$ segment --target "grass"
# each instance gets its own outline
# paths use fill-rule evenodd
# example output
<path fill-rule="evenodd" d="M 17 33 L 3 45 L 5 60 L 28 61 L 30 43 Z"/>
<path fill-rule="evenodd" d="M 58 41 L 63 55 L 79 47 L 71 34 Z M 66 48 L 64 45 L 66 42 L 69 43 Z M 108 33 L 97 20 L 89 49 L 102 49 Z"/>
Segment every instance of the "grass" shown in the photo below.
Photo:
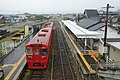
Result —
<path fill-rule="evenodd" d="M 21 31 L 25 31 L 24 30 L 23 26 L 22 28 L 13 28 L 15 27 L 9 29 L 11 33 L 12 32 L 17 30 Z"/>
<path fill-rule="evenodd" d="M 24 77 L 27 78 L 30 76 L 30 70 L 28 68 L 27 70 Z"/>

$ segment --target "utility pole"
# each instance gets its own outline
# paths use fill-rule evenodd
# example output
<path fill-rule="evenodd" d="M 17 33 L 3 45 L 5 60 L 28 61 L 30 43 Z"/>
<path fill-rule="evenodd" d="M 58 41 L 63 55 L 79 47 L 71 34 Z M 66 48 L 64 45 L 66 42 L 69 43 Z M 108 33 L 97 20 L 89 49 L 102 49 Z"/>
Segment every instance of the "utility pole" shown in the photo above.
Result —
<path fill-rule="evenodd" d="M 106 16 L 105 23 L 105 27 L 104 40 L 104 48 L 107 48 L 106 41 L 107 43 L 107 33 L 108 21 L 109 9 L 109 8 L 113 8 L 115 7 L 111 7 L 108 3 L 107 6 L 108 7 L 101 7 L 103 8 L 107 8 L 106 11 Z M 104 56 L 107 56 L 107 55 L 104 54 Z M 108 58 L 109 58 L 109 54 L 108 53 Z"/>
<path fill-rule="evenodd" d="M 107 4 L 107 7 L 101 7 L 103 8 L 107 8 L 106 11 L 106 15 L 105 24 L 105 28 L 104 41 L 104 47 L 106 47 L 107 34 L 108 21 L 108 17 L 109 13 L 108 15 L 109 11 L 109 8 L 115 8 L 108 5 L 110 4 Z"/>

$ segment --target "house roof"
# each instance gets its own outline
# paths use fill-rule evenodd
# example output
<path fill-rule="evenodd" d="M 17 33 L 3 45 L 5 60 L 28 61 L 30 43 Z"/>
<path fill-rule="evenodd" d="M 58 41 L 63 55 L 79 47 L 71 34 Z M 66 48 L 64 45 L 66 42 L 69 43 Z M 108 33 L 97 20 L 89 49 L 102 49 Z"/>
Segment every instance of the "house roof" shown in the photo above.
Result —
<path fill-rule="evenodd" d="M 97 9 L 87 9 L 84 11 L 84 15 L 85 14 L 87 18 L 94 17 L 99 17 Z"/>
<path fill-rule="evenodd" d="M 118 15 L 116 16 L 120 16 L 120 12 L 115 12 L 113 13 Z"/>
<path fill-rule="evenodd" d="M 85 18 L 87 19 L 83 19 L 79 21 L 78 25 L 86 29 L 93 31 L 97 30 L 102 27 L 105 25 L 102 23 L 100 23 L 99 19 L 98 21 L 96 17 L 96 21 L 95 18 Z M 93 19 L 94 19 L 94 20 L 93 21 Z"/>
<path fill-rule="evenodd" d="M 4 16 L 5 15 L 1 15 L 0 13 L 0 18 L 1 20 Z"/>
<path fill-rule="evenodd" d="M 87 9 L 84 11 L 84 15 L 85 15 L 88 17 L 79 21 L 78 25 L 86 29 L 93 31 L 95 31 L 104 26 L 104 24 L 100 22 L 100 18 L 98 14 L 98 11 L 95 9 Z"/>
<path fill-rule="evenodd" d="M 91 31 L 95 31 L 103 27 L 104 27 L 105 24 L 103 23 L 99 23 L 87 29 Z"/>
<path fill-rule="evenodd" d="M 118 49 L 120 49 L 120 42 L 107 42 L 108 44 L 117 48 Z"/>
<path fill-rule="evenodd" d="M 83 19 L 79 21 L 78 25 L 84 28 L 86 28 L 86 29 L 94 24 L 98 23 L 100 21 L 95 21 L 91 19 L 87 18 L 89 19 Z"/>
<path fill-rule="evenodd" d="M 109 39 L 119 39 L 120 38 L 120 34 L 118 34 L 118 31 L 113 28 L 109 26 L 107 28 L 107 38 Z M 104 37 L 105 27 L 102 28 L 98 30 L 97 31 L 102 34 L 103 34 L 103 39 Z M 111 41 L 112 41 L 113 40 L 111 40 Z"/>

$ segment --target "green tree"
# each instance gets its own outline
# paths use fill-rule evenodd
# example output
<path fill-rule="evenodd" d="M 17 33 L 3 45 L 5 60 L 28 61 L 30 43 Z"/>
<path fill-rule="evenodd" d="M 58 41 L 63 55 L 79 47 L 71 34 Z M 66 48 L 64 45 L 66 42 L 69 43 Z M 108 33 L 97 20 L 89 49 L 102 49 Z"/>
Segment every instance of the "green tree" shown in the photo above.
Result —
<path fill-rule="evenodd" d="M 43 20 L 47 18 L 43 15 L 36 15 L 35 18 L 30 18 L 29 20 L 35 21 L 36 20 Z"/>
<path fill-rule="evenodd" d="M 43 20 L 45 17 L 42 15 L 36 15 L 35 18 L 35 20 Z"/>

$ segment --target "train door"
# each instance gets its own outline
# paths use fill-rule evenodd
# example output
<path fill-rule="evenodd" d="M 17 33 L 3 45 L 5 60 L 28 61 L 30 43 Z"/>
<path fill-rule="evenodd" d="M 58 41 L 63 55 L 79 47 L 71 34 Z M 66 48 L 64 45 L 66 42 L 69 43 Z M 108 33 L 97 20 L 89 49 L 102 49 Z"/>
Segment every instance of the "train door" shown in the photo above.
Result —
<path fill-rule="evenodd" d="M 31 68 L 33 63 L 33 57 L 32 48 L 30 47 L 26 47 L 26 57 L 27 63 L 29 68 Z"/>
<path fill-rule="evenodd" d="M 30 47 L 26 47 L 26 52 L 25 50 L 26 54 L 27 61 L 31 61 L 32 59 L 33 54 L 32 53 L 32 48 Z"/>
<path fill-rule="evenodd" d="M 34 57 L 33 55 L 34 59 L 34 63 L 39 62 L 40 62 L 40 58 L 41 58 L 39 53 L 40 51 L 40 49 L 38 48 L 33 48 L 33 53 Z"/>

